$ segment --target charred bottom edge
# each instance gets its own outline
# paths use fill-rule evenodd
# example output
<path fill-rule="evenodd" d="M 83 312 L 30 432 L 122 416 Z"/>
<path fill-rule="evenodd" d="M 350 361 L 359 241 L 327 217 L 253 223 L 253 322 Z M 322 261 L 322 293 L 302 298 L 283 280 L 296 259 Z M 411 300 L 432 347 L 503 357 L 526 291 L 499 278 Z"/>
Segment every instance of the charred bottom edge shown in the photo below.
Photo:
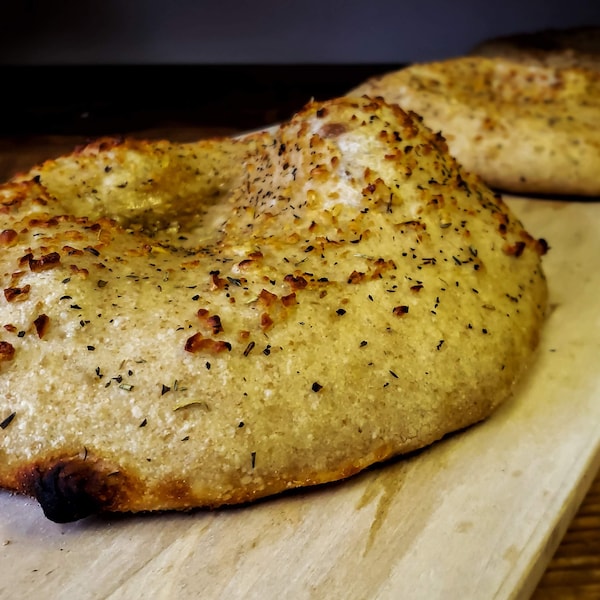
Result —
<path fill-rule="evenodd" d="M 118 481 L 121 477 L 118 471 L 107 472 L 81 460 L 73 459 L 64 459 L 45 465 L 37 465 L 32 468 L 21 478 L 23 492 L 34 497 L 39 503 L 45 515 L 48 519 L 57 523 L 64 523 L 76 521 L 110 508 L 116 495 Z"/>

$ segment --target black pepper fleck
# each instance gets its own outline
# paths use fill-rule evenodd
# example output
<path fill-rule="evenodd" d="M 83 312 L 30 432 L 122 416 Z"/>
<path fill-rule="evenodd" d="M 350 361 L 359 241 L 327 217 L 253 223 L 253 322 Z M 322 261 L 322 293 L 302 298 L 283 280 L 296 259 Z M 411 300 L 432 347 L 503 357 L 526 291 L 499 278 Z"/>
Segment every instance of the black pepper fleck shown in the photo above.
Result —
<path fill-rule="evenodd" d="M 0 423 L 0 429 L 4 430 L 5 429 L 9 426 L 14 419 L 17 413 L 13 412 L 10 414 L 4 419 Z"/>

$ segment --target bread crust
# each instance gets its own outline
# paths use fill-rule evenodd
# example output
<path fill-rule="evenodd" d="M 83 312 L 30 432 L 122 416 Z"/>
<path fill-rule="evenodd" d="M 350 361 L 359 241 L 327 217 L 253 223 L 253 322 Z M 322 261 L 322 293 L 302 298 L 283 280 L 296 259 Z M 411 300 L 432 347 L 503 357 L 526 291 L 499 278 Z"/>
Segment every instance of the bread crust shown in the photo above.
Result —
<path fill-rule="evenodd" d="M 566 68 L 533 62 L 520 62 L 499 57 L 467 56 L 438 62 L 418 64 L 370 79 L 351 91 L 350 95 L 362 94 L 378 96 L 422 115 L 427 125 L 435 131 L 441 131 L 447 141 L 450 151 L 466 169 L 478 174 L 491 187 L 516 193 L 529 194 L 597 196 L 600 192 L 600 71 L 571 67 Z"/>
<path fill-rule="evenodd" d="M 535 64 L 545 66 L 563 68 L 582 68 L 600 71 L 600 27 L 594 26 L 587 26 L 564 29 L 551 29 L 507 35 L 484 40 L 471 49 L 470 55 L 507 59 L 526 64 Z"/>
<path fill-rule="evenodd" d="M 477 178 L 464 171 L 448 153 L 444 140 L 424 126 L 419 117 L 376 99 L 342 98 L 309 105 L 274 132 L 185 144 L 103 139 L 37 167 L 0 187 L 0 336 L 4 349 L 0 357 L 0 485 L 37 498 L 49 519 L 68 522 L 98 511 L 180 510 L 248 502 L 295 487 L 314 485 L 345 478 L 374 463 L 420 448 L 487 417 L 508 396 L 531 360 L 543 322 L 547 291 L 540 258 L 547 244 L 530 236 L 504 203 Z"/>

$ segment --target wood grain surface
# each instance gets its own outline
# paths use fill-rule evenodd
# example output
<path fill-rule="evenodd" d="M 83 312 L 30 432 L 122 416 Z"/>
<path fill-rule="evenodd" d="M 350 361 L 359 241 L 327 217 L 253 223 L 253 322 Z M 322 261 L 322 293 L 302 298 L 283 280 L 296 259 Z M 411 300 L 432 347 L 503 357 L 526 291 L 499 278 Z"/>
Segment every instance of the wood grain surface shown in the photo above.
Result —
<path fill-rule="evenodd" d="M 279 91 L 265 100 L 266 108 L 262 110 L 255 108 L 251 116 L 242 123 L 235 118 L 230 126 L 223 117 L 216 126 L 210 114 L 194 114 L 194 119 L 182 119 L 180 113 L 174 114 L 171 107 L 153 110 L 151 117 L 142 122 L 135 122 L 136 128 L 128 127 L 122 119 L 108 119 L 99 127 L 97 121 L 88 127 L 77 119 L 68 120 L 67 125 L 62 117 L 56 118 L 56 125 L 52 131 L 48 124 L 41 125 L 39 110 L 26 127 L 19 128 L 19 119 L 27 119 L 26 110 L 9 126 L 6 118 L 0 124 L 0 181 L 43 160 L 71 150 L 75 146 L 99 135 L 116 133 L 148 138 L 162 138 L 184 141 L 215 135 L 226 135 L 261 126 L 278 119 L 303 103 L 307 95 L 302 87 L 302 92 Z M 600 477 L 594 469 L 583 482 L 577 502 L 583 497 L 583 501 L 574 516 L 561 528 L 556 529 L 561 537 L 547 541 L 551 549 L 539 573 L 526 589 L 532 600 L 569 600 L 573 599 L 594 600 L 600 599 Z M 310 84 L 310 76 L 303 72 L 306 85 Z M 0 563 L 0 573 L 10 567 Z M 343 80 L 340 85 L 350 87 L 350 81 Z M 282 96 L 286 99 L 278 108 L 277 102 Z M 236 102 L 243 106 L 244 100 L 241 96 Z M 356 77 L 363 78 L 363 70 Z M 324 94 L 331 92 L 330 86 Z M 578 506 L 572 506 L 573 513 Z"/>
<path fill-rule="evenodd" d="M 600 475 L 596 475 L 588 492 L 555 553 L 552 558 L 532 596 L 532 600 L 598 600 L 600 596 Z"/>

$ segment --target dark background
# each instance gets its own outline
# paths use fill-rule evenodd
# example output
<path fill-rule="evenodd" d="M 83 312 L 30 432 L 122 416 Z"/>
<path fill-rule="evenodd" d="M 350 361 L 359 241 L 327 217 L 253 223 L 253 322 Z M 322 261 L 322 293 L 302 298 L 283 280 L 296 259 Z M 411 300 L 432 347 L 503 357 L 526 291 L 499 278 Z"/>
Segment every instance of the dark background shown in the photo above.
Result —
<path fill-rule="evenodd" d="M 198 0 L 23 0 L 4 1 L 1 9 L 0 64 L 195 64 L 394 63 L 436 59 L 463 53 L 483 38 L 519 31 L 600 24 L 600 2 L 596 0 L 376 0 L 213 0 L 209 2 Z"/>
<path fill-rule="evenodd" d="M 600 0 L 447 0 L 405 2 L 390 0 L 304 0 L 300 2 L 280 0 L 147 1 L 141 0 L 25 0 L 0 3 L 0 87 L 1 93 L 0 134 L 80 134 L 90 136 L 136 131 L 171 123 L 207 124 L 235 129 L 251 129 L 285 119 L 312 98 L 321 99 L 341 95 L 371 75 L 400 67 L 411 62 L 441 59 L 465 53 L 481 40 L 498 35 L 552 28 L 600 25 Z"/>

